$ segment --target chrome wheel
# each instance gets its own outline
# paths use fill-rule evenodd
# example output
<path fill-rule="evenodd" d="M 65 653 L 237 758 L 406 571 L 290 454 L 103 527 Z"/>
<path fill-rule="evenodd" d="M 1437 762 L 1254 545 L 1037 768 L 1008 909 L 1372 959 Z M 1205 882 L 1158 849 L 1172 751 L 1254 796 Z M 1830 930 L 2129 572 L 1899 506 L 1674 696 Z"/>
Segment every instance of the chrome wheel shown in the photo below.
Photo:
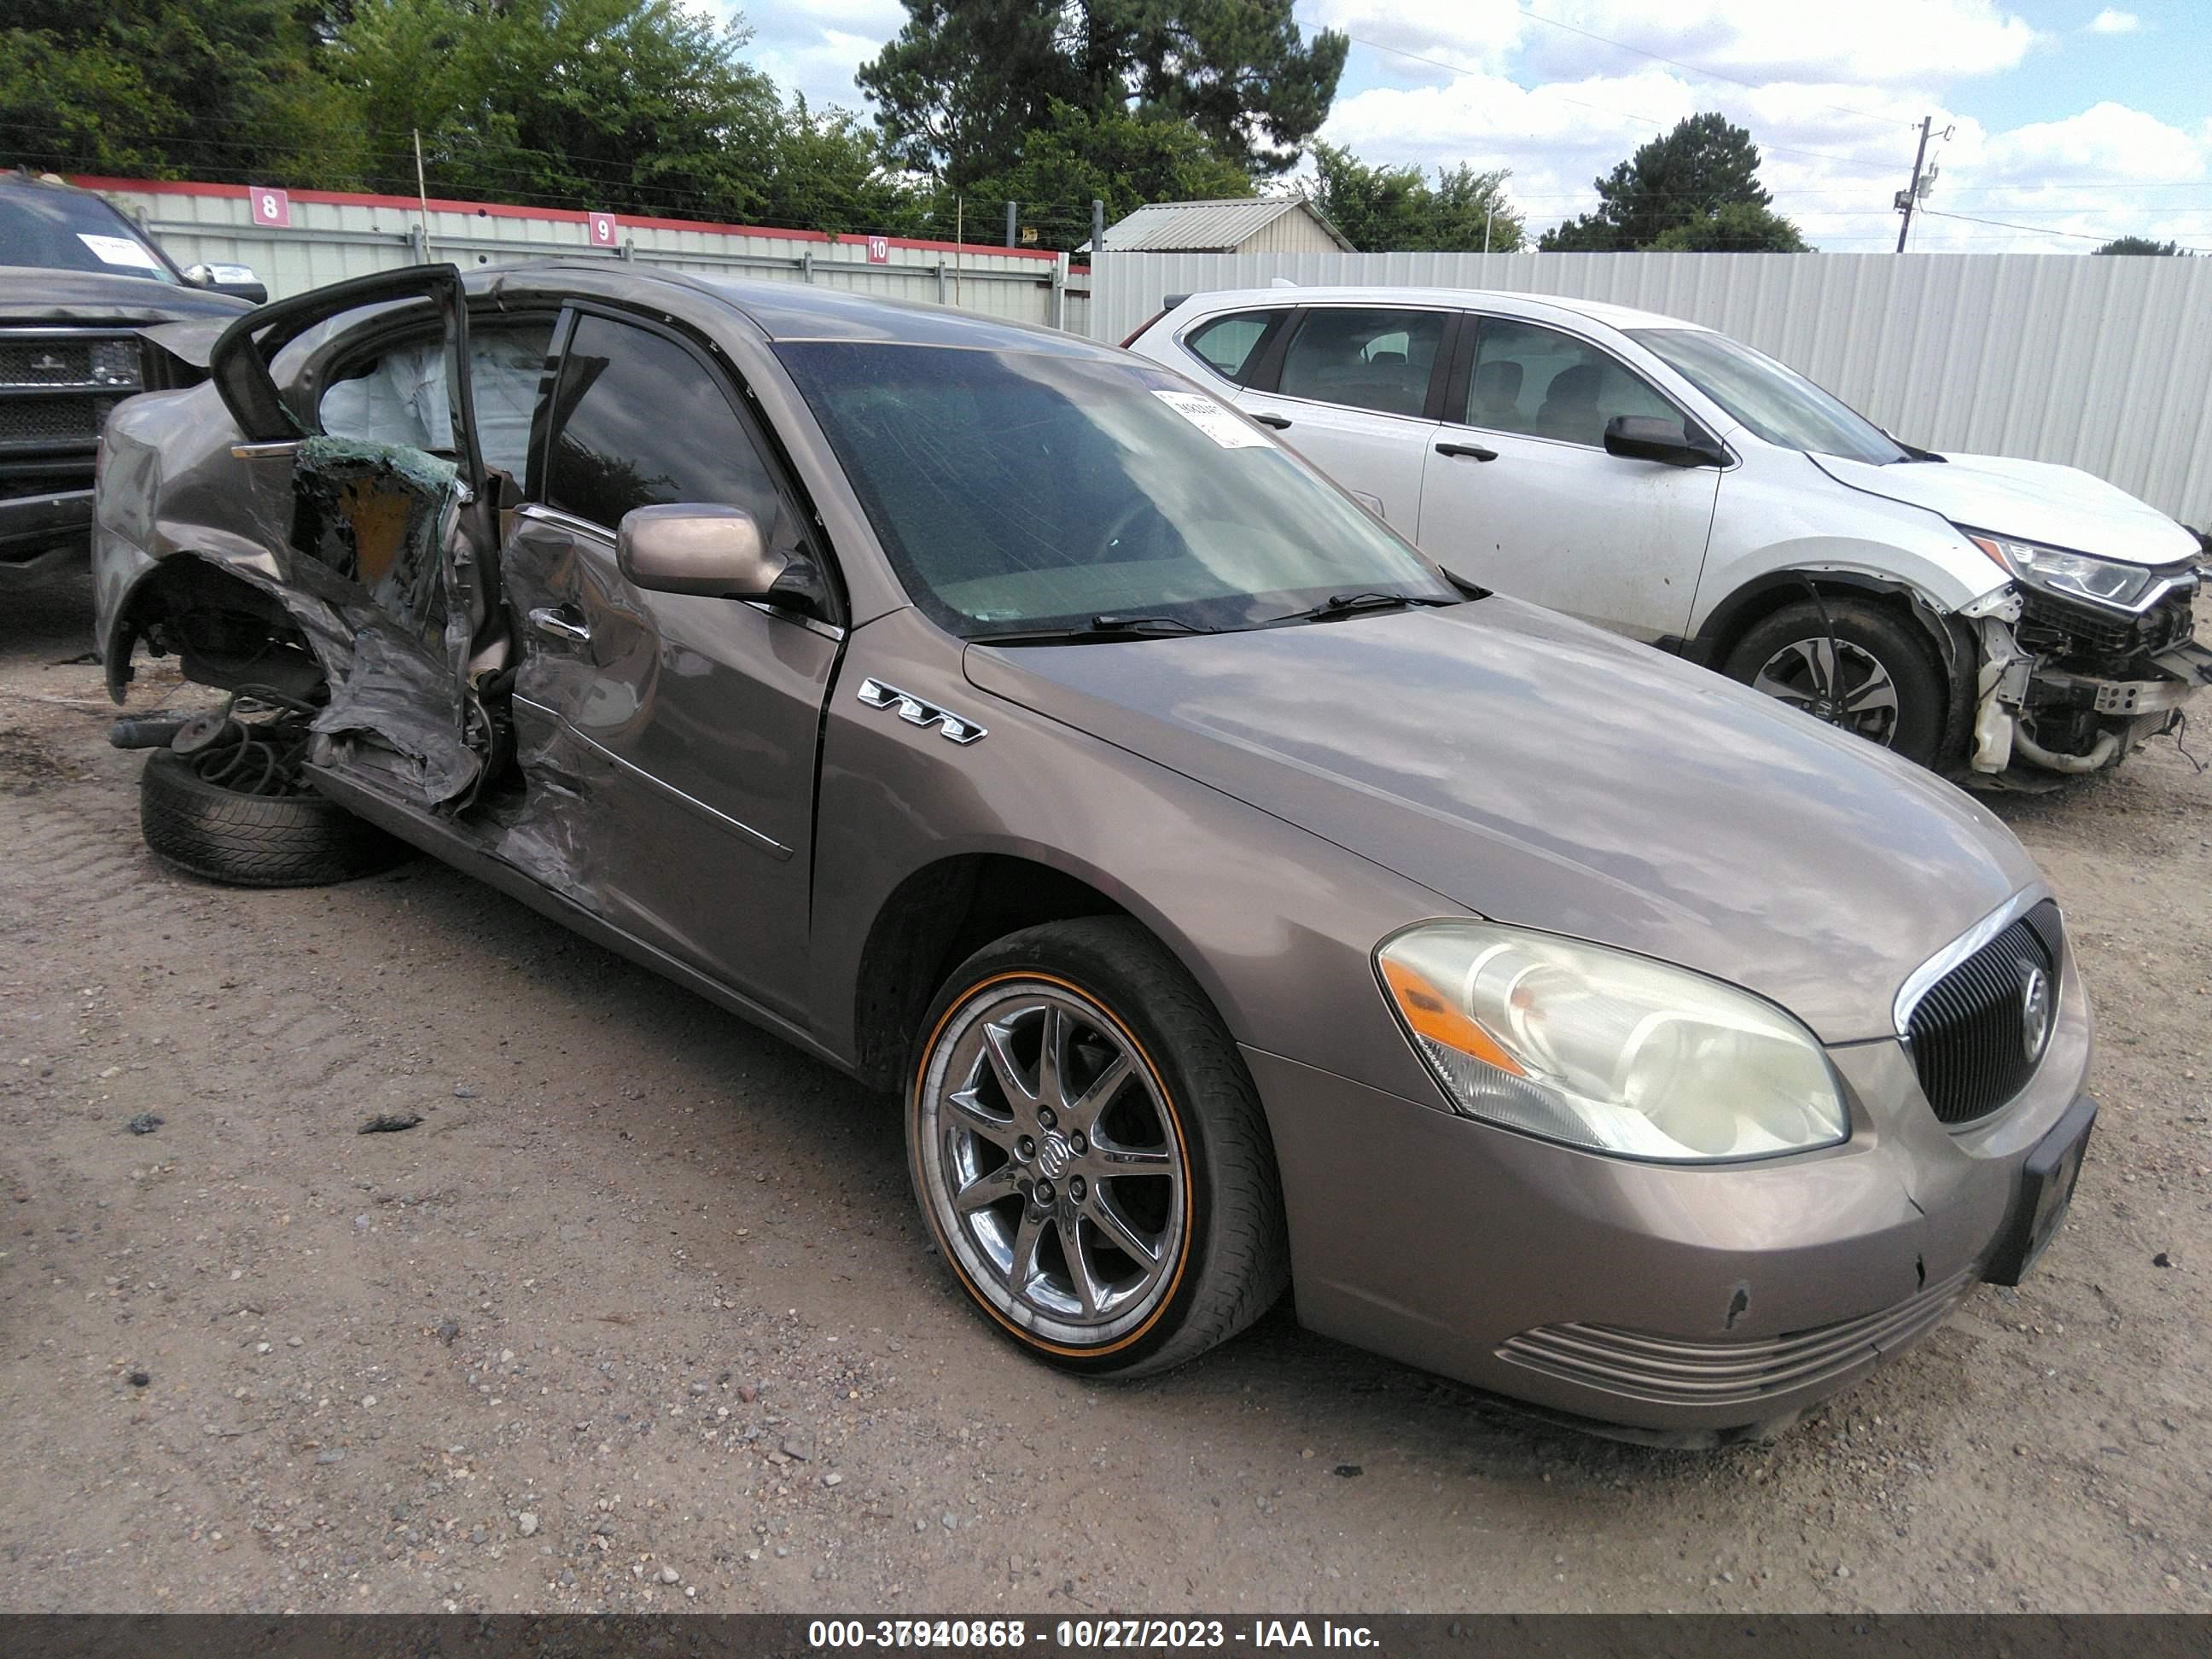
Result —
<path fill-rule="evenodd" d="M 1790 641 L 1772 653 L 1751 681 L 1751 688 L 1810 713 L 1817 718 L 1887 746 L 1895 734 L 1899 712 L 1898 690 L 1890 672 L 1879 659 L 1853 642 L 1821 636 Z"/>
<path fill-rule="evenodd" d="M 1070 987 L 1019 975 L 980 986 L 947 1014 L 921 1072 L 916 1127 L 921 1182 L 933 1223 L 967 1278 L 1002 1317 L 1042 1340 L 1083 1351 L 1114 1343 L 1143 1326 L 1173 1291 L 1188 1231 L 1188 1156 L 1162 1080 L 1133 1038 L 1103 1008 Z"/>

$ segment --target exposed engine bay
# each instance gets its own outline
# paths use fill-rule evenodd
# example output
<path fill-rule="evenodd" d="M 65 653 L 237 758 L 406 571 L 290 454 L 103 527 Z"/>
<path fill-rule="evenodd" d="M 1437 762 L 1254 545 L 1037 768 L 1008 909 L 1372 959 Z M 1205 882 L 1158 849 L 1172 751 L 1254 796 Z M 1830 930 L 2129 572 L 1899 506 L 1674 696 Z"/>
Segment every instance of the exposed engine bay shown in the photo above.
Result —
<path fill-rule="evenodd" d="M 2108 769 L 2154 737 L 2185 729 L 2184 702 L 2212 680 L 2212 653 L 2194 643 L 2197 572 L 2187 566 L 2158 573 L 2154 599 L 2134 612 L 2069 599 L 2023 583 L 1972 623 L 1982 651 L 1970 757 L 1973 773 L 2018 783 L 2037 774 L 2074 775 Z"/>

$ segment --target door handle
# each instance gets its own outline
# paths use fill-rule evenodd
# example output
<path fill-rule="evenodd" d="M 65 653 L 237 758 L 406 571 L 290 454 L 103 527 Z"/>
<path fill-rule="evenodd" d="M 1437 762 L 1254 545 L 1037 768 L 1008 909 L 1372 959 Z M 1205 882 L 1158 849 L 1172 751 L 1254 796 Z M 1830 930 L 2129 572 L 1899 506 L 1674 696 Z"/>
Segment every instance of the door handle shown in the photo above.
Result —
<path fill-rule="evenodd" d="M 1446 441 L 1436 443 L 1435 449 L 1439 455 L 1449 457 L 1468 457 L 1479 462 L 1487 462 L 1497 459 L 1498 452 L 1480 446 Z"/>
<path fill-rule="evenodd" d="M 1251 417 L 1257 422 L 1278 430 L 1287 429 L 1293 424 L 1290 419 L 1276 414 L 1261 412 L 1253 414 Z"/>
<path fill-rule="evenodd" d="M 587 643 L 591 638 L 591 629 L 564 607 L 541 607 L 528 612 L 529 623 L 541 634 L 573 643 Z"/>

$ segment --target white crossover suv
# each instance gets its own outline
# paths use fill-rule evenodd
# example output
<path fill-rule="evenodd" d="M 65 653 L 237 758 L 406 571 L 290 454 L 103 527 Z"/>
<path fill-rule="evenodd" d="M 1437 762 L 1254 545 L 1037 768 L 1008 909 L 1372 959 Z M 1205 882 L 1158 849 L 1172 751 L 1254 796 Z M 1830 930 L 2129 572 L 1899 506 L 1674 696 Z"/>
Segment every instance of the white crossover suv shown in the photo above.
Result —
<path fill-rule="evenodd" d="M 2188 528 L 2075 468 L 1990 456 L 1934 453 L 1895 439 L 1791 369 L 1721 333 L 1674 319 L 1561 297 L 1463 290 L 1283 287 L 1177 297 L 1127 344 L 1179 369 L 1267 427 L 1463 577 L 1680 653 L 1947 773 L 2008 777 L 2100 770 L 2180 720 L 2183 704 L 2212 677 L 2212 652 L 2192 642 L 2192 602 L 2205 550 Z"/>

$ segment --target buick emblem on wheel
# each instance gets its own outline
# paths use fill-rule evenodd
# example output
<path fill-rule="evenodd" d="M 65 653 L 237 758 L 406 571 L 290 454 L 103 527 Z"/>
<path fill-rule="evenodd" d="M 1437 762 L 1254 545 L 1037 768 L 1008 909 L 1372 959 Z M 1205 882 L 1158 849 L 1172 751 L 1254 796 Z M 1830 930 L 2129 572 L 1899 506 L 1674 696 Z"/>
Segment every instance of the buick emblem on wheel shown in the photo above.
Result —
<path fill-rule="evenodd" d="M 2052 1022 L 2050 979 L 2043 969 L 2031 965 L 2023 972 L 2021 991 L 2022 1042 L 2025 1053 L 2031 1064 L 2039 1060 L 2051 1035 Z"/>

